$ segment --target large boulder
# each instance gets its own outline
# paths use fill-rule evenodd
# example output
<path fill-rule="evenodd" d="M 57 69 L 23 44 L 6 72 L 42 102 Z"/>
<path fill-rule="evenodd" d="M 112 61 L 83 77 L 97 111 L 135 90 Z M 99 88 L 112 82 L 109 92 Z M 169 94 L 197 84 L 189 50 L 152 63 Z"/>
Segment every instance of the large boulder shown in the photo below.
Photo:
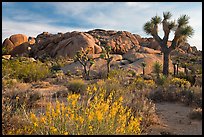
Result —
<path fill-rule="evenodd" d="M 138 51 L 138 52 L 142 53 L 155 54 L 160 54 L 162 52 L 159 50 L 155 50 L 150 48 L 144 47 L 140 47 Z"/>
<path fill-rule="evenodd" d="M 96 29 L 94 30 L 86 32 L 88 33 L 94 37 L 96 43 L 100 45 L 106 44 L 107 45 L 112 47 L 112 53 L 115 54 L 123 54 L 127 52 L 130 49 L 135 46 L 138 46 L 139 44 L 138 40 L 137 39 L 134 35 L 129 32 L 125 31 L 117 31 L 107 30 L 109 31 L 98 29 Z"/>
<path fill-rule="evenodd" d="M 15 35 L 11 35 L 10 38 L 6 38 L 3 42 L 2 47 L 5 48 L 7 54 L 11 54 L 9 53 L 16 47 L 22 44 L 23 43 L 28 42 L 28 39 L 26 35 L 22 34 L 13 34 Z"/>
<path fill-rule="evenodd" d="M 160 50 L 161 48 L 159 45 L 159 44 L 155 39 L 151 38 L 144 38 L 140 39 L 140 45 L 144 47 L 146 47 L 157 50 Z"/>
<path fill-rule="evenodd" d="M 90 73 L 90 75 L 94 75 L 99 73 L 107 69 L 106 64 L 106 60 L 100 58 L 96 58 L 98 59 L 95 59 L 95 63 L 94 64 L 91 68 Z M 79 72 L 79 71 L 81 72 L 85 71 L 83 70 L 83 66 L 78 62 L 80 61 L 75 61 L 77 62 L 74 62 L 70 64 L 66 65 L 60 69 L 66 74 L 69 70 L 70 73 L 75 74 Z"/>
<path fill-rule="evenodd" d="M 29 37 L 28 40 L 29 44 L 33 45 L 34 43 L 35 45 L 35 41 L 36 42 L 34 37 Z"/>
<path fill-rule="evenodd" d="M 153 66 L 155 62 L 160 62 L 158 63 L 163 64 L 163 55 L 157 54 L 151 54 L 145 53 L 144 56 L 146 57 L 142 58 L 141 58 L 130 64 L 128 64 L 121 67 L 123 67 L 127 69 L 129 69 L 133 70 L 139 74 L 141 74 L 143 69 L 141 64 L 143 63 L 141 62 L 145 62 L 147 64 L 145 68 L 145 73 L 148 74 L 152 73 L 153 69 Z M 173 67 L 172 62 L 170 59 L 169 64 L 170 72 L 174 71 L 173 70 Z"/>
<path fill-rule="evenodd" d="M 10 38 L 6 38 L 3 42 L 2 47 L 3 48 L 6 50 L 3 52 L 6 52 L 2 54 L 9 54 L 10 52 L 11 51 L 12 51 L 15 46 L 14 45 L 9 39 Z"/>
<path fill-rule="evenodd" d="M 145 57 L 146 56 L 142 53 L 134 52 L 136 53 L 129 54 L 131 53 L 127 53 L 123 55 L 123 58 L 131 62 L 135 62 L 137 60 Z"/>
<path fill-rule="evenodd" d="M 11 38 L 9 38 L 12 43 L 13 43 L 15 47 L 20 45 L 25 42 L 28 42 L 28 37 L 26 35 L 22 34 L 16 34 L 11 36 L 9 37 Z"/>
<path fill-rule="evenodd" d="M 67 56 L 73 58 L 76 54 L 77 51 L 81 50 L 81 48 L 86 49 L 86 48 L 90 48 L 91 49 L 90 53 L 95 53 L 95 49 L 96 45 L 94 40 L 92 36 L 86 33 L 80 32 L 74 32 L 73 31 L 72 36 L 74 36 L 67 39 L 65 39 L 59 42 L 55 49 L 53 49 L 53 55 L 51 55 L 55 57 L 62 56 Z M 99 52 L 98 50 L 97 52 Z"/>
<path fill-rule="evenodd" d="M 130 61 L 131 62 L 133 62 L 139 59 L 146 57 L 146 53 L 151 54 L 160 54 L 161 52 L 162 51 L 152 49 L 145 47 L 138 46 L 140 47 L 135 47 L 129 50 L 127 53 L 123 54 L 123 58 Z"/>
<path fill-rule="evenodd" d="M 22 45 L 17 46 L 10 52 L 11 56 L 28 56 L 29 54 L 29 49 L 30 45 L 29 42 L 25 42 L 25 43 L 20 44 Z"/>

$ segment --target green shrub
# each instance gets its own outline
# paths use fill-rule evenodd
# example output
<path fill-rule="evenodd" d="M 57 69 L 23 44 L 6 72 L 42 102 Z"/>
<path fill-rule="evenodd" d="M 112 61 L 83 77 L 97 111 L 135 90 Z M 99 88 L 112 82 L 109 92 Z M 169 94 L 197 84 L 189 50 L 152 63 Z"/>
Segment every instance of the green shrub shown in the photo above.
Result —
<path fill-rule="evenodd" d="M 79 79 L 73 79 L 75 80 L 71 80 L 68 84 L 68 88 L 71 92 L 76 93 L 82 93 L 86 91 L 86 88 L 87 86 L 83 80 Z"/>
<path fill-rule="evenodd" d="M 156 73 L 157 77 L 158 79 L 159 77 L 159 75 L 162 71 L 162 66 L 159 62 L 155 62 L 153 66 L 153 72 Z"/>
<path fill-rule="evenodd" d="M 150 99 L 156 102 L 161 102 L 165 100 L 164 97 L 165 96 L 164 93 L 164 89 L 161 87 L 159 87 L 155 89 L 150 92 L 149 93 L 149 97 L 148 95 L 149 99 Z"/>
<path fill-rule="evenodd" d="M 158 85 L 165 86 L 163 85 L 167 84 L 167 77 L 164 75 L 160 75 L 158 79 L 156 79 L 156 84 Z"/>
<path fill-rule="evenodd" d="M 9 60 L 3 60 L 2 65 L 2 77 L 6 77 L 16 79 L 25 82 L 31 82 L 41 80 L 45 78 L 49 75 L 50 71 L 49 71 L 48 67 L 41 62 L 40 61 L 34 62 L 32 62 L 25 58 L 15 58 L 17 59 Z"/>
<path fill-rule="evenodd" d="M 68 96 L 69 92 L 68 90 L 61 90 L 63 91 L 58 91 L 52 95 L 52 98 L 67 97 Z"/>

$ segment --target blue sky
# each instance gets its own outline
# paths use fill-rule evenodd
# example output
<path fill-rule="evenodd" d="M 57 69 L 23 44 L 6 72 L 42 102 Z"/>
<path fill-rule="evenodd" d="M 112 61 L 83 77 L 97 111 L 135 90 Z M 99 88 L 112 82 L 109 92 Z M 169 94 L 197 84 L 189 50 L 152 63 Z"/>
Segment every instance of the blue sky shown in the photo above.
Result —
<path fill-rule="evenodd" d="M 98 28 L 102 29 L 111 30 L 124 30 L 133 33 L 141 35 L 143 37 L 150 37 L 143 32 L 143 27 L 144 23 L 151 19 L 152 16 L 158 15 L 162 17 L 162 13 L 165 11 L 170 11 L 173 15 L 171 20 L 177 20 L 181 15 L 186 14 L 190 16 L 190 20 L 189 24 L 194 28 L 195 32 L 193 37 L 189 39 L 190 46 L 195 46 L 202 51 L 202 2 L 2 2 L 2 41 L 6 38 L 13 34 L 18 34 L 20 33 L 35 37 L 44 31 L 56 34 L 56 33 L 61 32 L 82 31 L 86 31 Z M 159 35 L 163 37 L 162 27 L 160 27 Z M 173 31 L 170 36 L 171 40 L 173 37 Z"/>

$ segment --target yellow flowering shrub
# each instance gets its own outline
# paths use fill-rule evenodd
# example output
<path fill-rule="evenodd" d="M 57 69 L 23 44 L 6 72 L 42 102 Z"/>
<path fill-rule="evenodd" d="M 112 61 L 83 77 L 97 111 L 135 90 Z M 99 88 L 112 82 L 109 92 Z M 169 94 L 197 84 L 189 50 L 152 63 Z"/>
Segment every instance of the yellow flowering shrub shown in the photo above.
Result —
<path fill-rule="evenodd" d="M 187 81 L 184 79 L 177 78 L 173 78 L 170 80 L 170 84 L 174 85 L 178 87 L 182 87 L 185 88 L 183 87 L 187 88 L 191 86 L 189 85 L 191 85 L 189 81 Z"/>
<path fill-rule="evenodd" d="M 78 94 L 72 94 L 68 95 L 66 104 L 62 102 L 56 101 L 56 105 L 49 103 L 47 106 L 44 114 L 37 114 L 31 113 L 29 117 L 30 123 L 31 125 L 18 130 L 18 134 L 34 134 L 41 135 L 39 134 L 47 135 L 54 134 L 54 135 L 58 134 L 73 135 L 90 135 L 103 134 L 107 135 L 112 134 L 141 134 L 140 123 L 142 119 L 139 117 L 135 117 L 135 116 L 132 110 L 122 105 L 123 101 L 123 97 L 118 98 L 117 100 L 113 101 L 113 95 L 112 91 L 106 98 L 105 95 L 106 91 L 101 89 L 98 93 L 94 87 L 92 92 L 89 86 L 86 91 L 89 91 L 87 100 L 81 100 L 82 96 Z M 12 132 L 9 134 L 17 134 Z"/>

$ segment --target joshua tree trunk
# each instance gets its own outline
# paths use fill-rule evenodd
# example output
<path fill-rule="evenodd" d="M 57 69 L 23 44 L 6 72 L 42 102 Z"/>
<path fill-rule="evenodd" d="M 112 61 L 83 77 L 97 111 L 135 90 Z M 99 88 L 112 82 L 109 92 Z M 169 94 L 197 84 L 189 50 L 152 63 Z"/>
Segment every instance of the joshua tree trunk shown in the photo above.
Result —
<path fill-rule="evenodd" d="M 145 75 L 145 68 L 143 66 L 143 75 Z"/>
<path fill-rule="evenodd" d="M 108 58 L 107 62 L 108 60 L 107 65 L 107 77 L 109 77 L 110 67 L 110 60 Z"/>
<path fill-rule="evenodd" d="M 84 78 L 87 79 L 88 79 L 88 77 L 86 65 L 82 66 L 84 67 Z"/>
<path fill-rule="evenodd" d="M 188 71 L 186 66 L 185 65 L 184 69 L 186 76 L 188 75 Z"/>
<path fill-rule="evenodd" d="M 163 74 L 167 76 L 168 76 L 169 72 L 169 59 L 170 55 L 169 52 L 164 52 L 163 61 Z"/>
<path fill-rule="evenodd" d="M 177 63 L 177 69 L 176 73 L 178 76 L 178 71 L 179 65 Z"/>
<path fill-rule="evenodd" d="M 174 77 L 176 74 L 176 65 L 174 63 L 173 67 L 174 65 Z"/>

